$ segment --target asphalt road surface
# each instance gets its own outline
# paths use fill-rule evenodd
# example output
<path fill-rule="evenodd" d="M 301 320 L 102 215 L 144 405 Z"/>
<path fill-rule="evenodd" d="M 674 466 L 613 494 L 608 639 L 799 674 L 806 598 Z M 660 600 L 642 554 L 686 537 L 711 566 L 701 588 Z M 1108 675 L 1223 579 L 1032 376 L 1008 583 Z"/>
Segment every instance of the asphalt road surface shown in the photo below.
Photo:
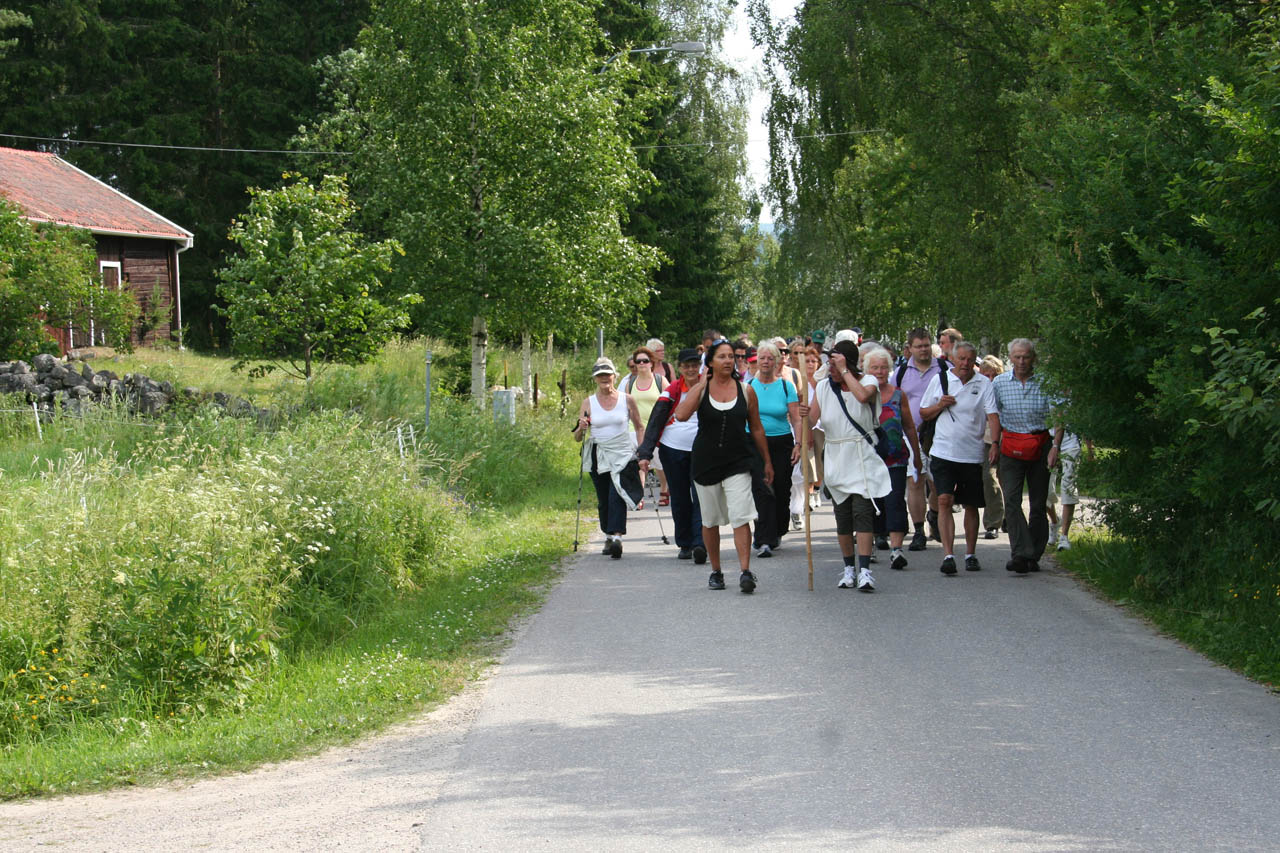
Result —
<path fill-rule="evenodd" d="M 911 555 L 907 571 L 891 572 L 881 551 L 874 594 L 836 588 L 840 562 L 829 508 L 814 516 L 815 590 L 807 591 L 803 533 L 790 533 L 774 558 L 752 561 L 761 585 L 750 597 L 736 590 L 736 560 L 726 559 L 727 591 L 707 590 L 707 568 L 676 560 L 674 546 L 661 545 L 653 510 L 634 514 L 621 561 L 601 556 L 597 534 L 486 680 L 424 720 L 354 747 L 244 775 L 179 786 L 0 806 L 0 849 L 56 845 L 69 849 L 668 850 L 764 849 L 1042 851 L 1280 849 L 1280 697 L 1187 650 L 1092 594 L 1048 562 L 1039 575 L 1006 573 L 1007 540 L 981 543 L 982 572 L 942 576 L 939 545 Z"/>

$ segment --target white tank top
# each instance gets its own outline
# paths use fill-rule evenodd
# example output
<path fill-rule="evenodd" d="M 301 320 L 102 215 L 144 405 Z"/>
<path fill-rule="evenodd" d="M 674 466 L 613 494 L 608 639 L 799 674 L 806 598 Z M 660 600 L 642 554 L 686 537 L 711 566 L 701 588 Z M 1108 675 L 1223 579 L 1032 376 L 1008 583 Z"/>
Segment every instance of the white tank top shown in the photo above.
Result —
<path fill-rule="evenodd" d="M 612 409 L 605 409 L 600 404 L 597 395 L 593 394 L 588 398 L 590 403 L 591 433 L 597 439 L 605 439 L 627 431 L 628 425 L 628 414 L 627 395 L 619 393 L 618 401 Z"/>

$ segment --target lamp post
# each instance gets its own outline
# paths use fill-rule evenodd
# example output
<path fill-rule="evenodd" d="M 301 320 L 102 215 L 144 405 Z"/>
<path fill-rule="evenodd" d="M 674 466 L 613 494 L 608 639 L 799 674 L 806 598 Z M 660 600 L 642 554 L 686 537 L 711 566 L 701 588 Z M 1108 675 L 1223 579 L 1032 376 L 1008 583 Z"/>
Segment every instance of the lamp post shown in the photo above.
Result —
<path fill-rule="evenodd" d="M 664 53 L 672 53 L 677 55 L 694 57 L 703 55 L 707 51 L 704 42 L 692 41 L 687 42 L 677 42 L 669 45 L 620 51 L 608 59 L 597 73 L 601 73 L 605 70 L 615 61 L 624 55 Z"/>
<path fill-rule="evenodd" d="M 695 41 L 685 41 L 662 46 L 658 46 L 620 51 L 612 56 L 602 65 L 597 74 L 602 73 L 614 62 L 625 55 L 642 54 L 674 54 L 684 57 L 696 57 L 705 54 L 707 48 L 703 42 Z M 600 326 L 598 330 L 597 343 L 597 358 L 604 357 L 604 327 Z"/>

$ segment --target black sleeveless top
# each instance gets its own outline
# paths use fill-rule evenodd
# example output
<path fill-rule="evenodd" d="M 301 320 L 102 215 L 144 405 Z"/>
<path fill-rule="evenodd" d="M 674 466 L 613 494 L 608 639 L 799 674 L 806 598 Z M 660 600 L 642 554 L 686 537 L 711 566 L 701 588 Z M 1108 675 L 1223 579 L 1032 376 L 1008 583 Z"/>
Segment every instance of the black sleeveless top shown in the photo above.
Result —
<path fill-rule="evenodd" d="M 709 383 L 698 409 L 698 430 L 693 443 L 691 462 L 691 475 L 696 483 L 706 486 L 715 485 L 733 474 L 751 472 L 752 448 L 747 430 L 748 407 L 742 383 L 736 379 L 737 399 L 732 408 L 722 411 L 712 405 Z"/>

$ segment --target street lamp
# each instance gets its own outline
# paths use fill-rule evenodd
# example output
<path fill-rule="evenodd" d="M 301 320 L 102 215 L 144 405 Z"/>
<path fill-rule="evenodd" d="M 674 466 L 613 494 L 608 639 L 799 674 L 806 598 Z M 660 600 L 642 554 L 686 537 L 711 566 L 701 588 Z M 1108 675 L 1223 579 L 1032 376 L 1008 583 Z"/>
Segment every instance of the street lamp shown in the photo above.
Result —
<path fill-rule="evenodd" d="M 608 59 L 601 67 L 597 73 L 602 73 L 615 61 L 624 55 L 641 54 L 672 53 L 680 56 L 695 57 L 705 54 L 707 48 L 703 42 L 695 41 L 688 41 L 684 42 L 677 42 L 670 45 L 620 51 Z M 597 337 L 597 357 L 604 357 L 604 326 L 599 326 Z"/>
<path fill-rule="evenodd" d="M 706 48 L 704 43 L 696 41 L 688 41 L 686 42 L 679 42 L 669 45 L 620 51 L 608 59 L 597 73 L 601 73 L 615 61 L 624 55 L 663 53 L 673 53 L 682 56 L 696 57 L 705 54 Z"/>

